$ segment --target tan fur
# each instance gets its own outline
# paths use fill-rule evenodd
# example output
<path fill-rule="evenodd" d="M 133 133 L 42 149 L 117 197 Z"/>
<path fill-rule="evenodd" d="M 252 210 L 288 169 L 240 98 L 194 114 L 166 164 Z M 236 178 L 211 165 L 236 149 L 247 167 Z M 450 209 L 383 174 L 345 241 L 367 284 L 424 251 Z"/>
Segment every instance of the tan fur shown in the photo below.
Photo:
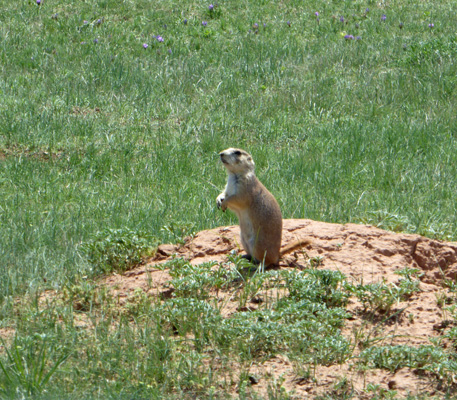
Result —
<path fill-rule="evenodd" d="M 299 239 L 290 243 L 283 247 L 280 251 L 280 257 L 284 257 L 283 256 L 296 250 L 302 250 L 307 246 L 311 244 L 313 242 L 309 239 Z"/>
<path fill-rule="evenodd" d="M 228 172 L 228 178 L 226 188 L 217 198 L 217 205 L 224 211 L 228 208 L 236 214 L 239 220 L 242 245 L 246 252 L 254 261 L 263 263 L 267 266 L 273 264 L 277 264 L 279 260 L 282 234 L 282 217 L 280 208 L 275 198 L 256 177 L 254 172 L 255 166 L 251 156 L 245 150 L 230 148 L 219 153 L 221 160 Z"/>

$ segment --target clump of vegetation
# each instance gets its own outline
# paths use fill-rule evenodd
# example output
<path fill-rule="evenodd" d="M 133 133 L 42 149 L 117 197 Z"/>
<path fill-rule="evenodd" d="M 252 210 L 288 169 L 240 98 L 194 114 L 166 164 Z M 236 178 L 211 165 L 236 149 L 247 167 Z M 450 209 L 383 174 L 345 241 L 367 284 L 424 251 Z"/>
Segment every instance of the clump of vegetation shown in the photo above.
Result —
<path fill-rule="evenodd" d="M 82 252 L 86 255 L 89 261 L 94 267 L 94 272 L 100 273 L 119 272 L 123 272 L 138 264 L 146 257 L 154 255 L 157 245 L 157 240 L 154 236 L 147 232 L 140 232 L 127 229 L 108 229 L 102 232 L 97 233 L 96 237 L 82 244 L 80 248 Z"/>
<path fill-rule="evenodd" d="M 399 369 L 407 367 L 412 369 L 431 372 L 449 384 L 452 384 L 457 373 L 457 353 L 446 351 L 440 347 L 429 345 L 416 347 L 405 345 L 397 345 L 395 346 L 389 346 L 371 347 L 362 351 L 359 357 L 361 366 L 365 365 L 371 368 L 381 368 L 394 372 Z"/>
<path fill-rule="evenodd" d="M 403 268 L 395 273 L 403 277 L 397 283 L 388 283 L 384 282 L 365 284 L 360 284 L 356 286 L 351 285 L 347 287 L 358 299 L 364 307 L 364 311 L 368 311 L 373 314 L 378 313 L 387 313 L 391 310 L 392 306 L 406 300 L 414 294 L 420 291 L 420 280 L 418 279 L 422 274 L 418 269 Z"/>

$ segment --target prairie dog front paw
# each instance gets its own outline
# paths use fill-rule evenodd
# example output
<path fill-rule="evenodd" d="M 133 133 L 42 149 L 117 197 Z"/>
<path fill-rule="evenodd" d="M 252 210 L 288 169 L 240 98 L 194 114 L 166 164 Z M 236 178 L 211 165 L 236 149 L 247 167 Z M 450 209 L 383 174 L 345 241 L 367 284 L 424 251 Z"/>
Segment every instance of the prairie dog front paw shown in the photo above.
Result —
<path fill-rule="evenodd" d="M 216 200 L 217 204 L 217 207 L 223 209 L 221 210 L 225 211 L 227 207 L 225 204 L 225 191 L 218 196 Z"/>

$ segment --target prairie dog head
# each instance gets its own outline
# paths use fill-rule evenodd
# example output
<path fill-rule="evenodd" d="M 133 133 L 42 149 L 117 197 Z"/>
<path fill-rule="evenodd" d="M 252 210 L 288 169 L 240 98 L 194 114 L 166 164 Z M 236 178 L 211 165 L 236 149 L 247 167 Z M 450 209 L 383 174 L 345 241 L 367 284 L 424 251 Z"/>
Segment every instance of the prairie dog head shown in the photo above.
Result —
<path fill-rule="evenodd" d="M 235 148 L 229 148 L 219 153 L 221 161 L 227 170 L 232 173 L 237 174 L 244 173 L 253 172 L 255 168 L 255 164 L 250 154 L 243 150 Z"/>

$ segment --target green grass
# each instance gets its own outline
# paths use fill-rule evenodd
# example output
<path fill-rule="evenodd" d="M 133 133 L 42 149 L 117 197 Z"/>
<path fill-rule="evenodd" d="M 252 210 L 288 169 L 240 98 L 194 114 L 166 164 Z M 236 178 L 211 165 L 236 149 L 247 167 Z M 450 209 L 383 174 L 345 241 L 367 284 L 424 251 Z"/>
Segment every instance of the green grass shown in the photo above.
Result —
<path fill-rule="evenodd" d="M 212 14 L 204 3 L 162 1 L 159 6 L 145 2 L 91 1 L 76 5 L 49 1 L 38 7 L 31 0 L 3 6 L 0 55 L 2 62 L 0 88 L 1 209 L 0 264 L 3 269 L 0 294 L 13 296 L 45 281 L 56 286 L 88 269 L 77 247 L 107 229 L 126 229 L 149 232 L 161 241 L 177 240 L 162 227 L 181 224 L 198 230 L 236 222 L 233 216 L 216 213 L 213 200 L 224 185 L 225 174 L 217 163 L 217 152 L 229 146 L 242 146 L 254 154 L 259 176 L 279 200 L 285 217 L 304 217 L 333 222 L 368 222 L 382 225 L 387 214 L 402 222 L 385 227 L 456 239 L 454 200 L 456 150 L 455 131 L 456 68 L 453 59 L 457 46 L 452 24 L 456 18 L 453 2 L 423 3 L 412 8 L 405 2 L 383 8 L 363 2 L 322 7 L 321 3 L 291 1 L 281 5 L 237 2 L 221 3 Z M 343 33 L 362 37 L 358 40 L 344 40 Z M 165 41 L 159 43 L 153 36 L 161 35 Z M 319 10 L 319 23 L 313 13 Z M 252 24 L 259 23 L 258 34 Z"/>
<path fill-rule="evenodd" d="M 324 3 L 316 1 L 250 2 L 239 0 L 219 2 L 211 13 L 207 3 L 191 1 L 99 1 L 71 2 L 43 0 L 41 6 L 27 1 L 3 2 L 0 18 L 0 326 L 19 325 L 13 307 L 17 296 L 31 295 L 47 287 L 62 290 L 114 267 L 93 258 L 85 249 L 93 243 L 117 243 L 106 232 L 120 232 L 123 248 L 110 247 L 113 254 L 128 266 L 128 257 L 142 255 L 158 242 L 176 242 L 193 231 L 236 223 L 234 215 L 216 212 L 215 198 L 224 185 L 225 173 L 218 163 L 217 152 L 229 146 L 243 147 L 254 155 L 258 176 L 279 200 L 285 218 L 308 218 L 332 222 L 366 222 L 390 229 L 419 233 L 444 239 L 457 240 L 455 197 L 457 68 L 456 5 L 454 1 L 342 2 Z M 117 385 L 105 384 L 104 393 L 121 393 Z M 188 381 L 192 382 L 195 371 L 190 367 Z M 344 34 L 354 35 L 354 40 L 344 40 Z M 192 362 L 201 363 L 197 352 Z"/>

